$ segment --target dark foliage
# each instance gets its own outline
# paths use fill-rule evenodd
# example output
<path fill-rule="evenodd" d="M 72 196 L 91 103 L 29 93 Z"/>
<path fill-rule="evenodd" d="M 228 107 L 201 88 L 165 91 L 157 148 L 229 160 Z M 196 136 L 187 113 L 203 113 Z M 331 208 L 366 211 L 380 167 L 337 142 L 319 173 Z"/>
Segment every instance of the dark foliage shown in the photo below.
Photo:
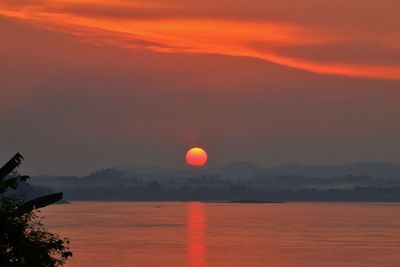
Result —
<path fill-rule="evenodd" d="M 69 248 L 69 240 L 65 238 L 63 239 L 57 235 L 46 231 L 41 222 L 41 218 L 37 209 L 51 204 L 56 202 L 62 198 L 62 193 L 53 194 L 26 201 L 15 195 L 9 194 L 2 194 L 9 189 L 16 189 L 20 183 L 30 178 L 27 176 L 19 176 L 9 177 L 9 175 L 15 168 L 19 166 L 23 158 L 20 154 L 16 154 L 6 165 L 0 169 L 0 267 L 49 267 L 62 266 L 72 254 Z"/>

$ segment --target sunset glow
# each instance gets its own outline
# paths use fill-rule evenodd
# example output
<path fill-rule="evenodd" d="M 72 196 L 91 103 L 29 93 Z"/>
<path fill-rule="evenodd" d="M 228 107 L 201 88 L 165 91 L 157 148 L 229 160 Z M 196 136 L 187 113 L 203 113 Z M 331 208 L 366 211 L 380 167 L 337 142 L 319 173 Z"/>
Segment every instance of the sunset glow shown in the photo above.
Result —
<path fill-rule="evenodd" d="M 333 0 L 253 0 L 221 1 L 169 0 L 119 0 L 115 1 L 99 0 L 2 0 L 0 4 L 0 85 L 4 102 L 0 107 L 1 145 L 4 159 L 16 150 L 43 153 L 31 170 L 40 174 L 50 164 L 55 174 L 71 174 L 70 169 L 53 156 L 53 151 L 58 151 L 65 162 L 75 162 L 78 155 L 84 155 L 90 160 L 78 162 L 73 173 L 89 173 L 99 166 L 131 161 L 140 166 L 152 165 L 182 167 L 187 147 L 203 143 L 212 154 L 212 163 L 220 166 L 236 161 L 248 161 L 273 165 L 300 162 L 308 164 L 379 160 L 396 161 L 398 157 L 400 128 L 398 122 L 400 91 L 400 0 L 355 0 L 351 1 Z M 330 152 L 321 157 L 321 147 Z"/>
<path fill-rule="evenodd" d="M 400 230 L 400 170 L 400 14 L 400 0 L 77 0 L 0 0 L 0 164 L 0 239 L 0 265 L 90 267 L 175 266 L 198 267 L 216 266 L 245 267 L 351 266 L 355 267 L 400 266 Z"/>
<path fill-rule="evenodd" d="M 251 19 L 247 18 L 247 14 L 241 12 L 241 7 L 246 7 L 247 2 L 241 0 L 232 9 L 232 15 L 227 15 L 219 4 L 204 3 L 204 5 L 191 1 L 156 1 L 149 3 L 145 1 L 116 1 L 88 0 L 76 1 L 68 0 L 57 1 L 41 0 L 30 3 L 10 1 L 0 2 L 0 15 L 23 20 L 48 29 L 65 32 L 76 36 L 79 40 L 101 45 L 110 45 L 135 50 L 145 50 L 168 53 L 218 54 L 228 56 L 255 58 L 280 65 L 323 74 L 398 80 L 400 76 L 400 65 L 389 63 L 390 58 L 397 55 L 396 51 L 400 45 L 400 31 L 380 31 L 378 25 L 361 29 L 352 22 L 352 6 L 342 5 L 350 11 L 340 14 L 333 13 L 329 22 L 310 14 L 309 18 L 302 20 L 294 17 L 281 6 L 277 4 L 264 4 L 260 1 L 256 1 L 254 7 L 248 7 L 253 13 L 258 14 L 258 8 L 270 12 L 275 11 L 283 17 L 271 18 L 273 13 Z M 323 54 L 328 58 L 331 53 L 340 54 L 340 58 L 334 61 L 321 60 L 318 50 Z M 306 13 L 311 12 L 311 0 L 297 7 Z M 338 5 L 337 11 L 342 7 L 340 3 L 330 5 Z M 360 60 L 353 55 L 361 53 Z M 333 23 L 341 17 L 341 23 Z M 357 6 L 358 1 L 354 1 L 352 5 Z M 315 19 L 312 24 L 307 20 Z M 290 2 L 294 9 L 297 6 Z M 381 27 L 388 27 L 384 23 Z M 372 52 L 378 56 L 371 56 Z"/>

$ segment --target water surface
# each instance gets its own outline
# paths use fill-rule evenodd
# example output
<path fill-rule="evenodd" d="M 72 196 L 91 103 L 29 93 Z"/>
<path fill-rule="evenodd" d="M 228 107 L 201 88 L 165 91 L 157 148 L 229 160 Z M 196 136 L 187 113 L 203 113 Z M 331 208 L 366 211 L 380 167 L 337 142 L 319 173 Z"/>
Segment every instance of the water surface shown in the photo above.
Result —
<path fill-rule="evenodd" d="M 189 267 L 212 266 L 324 267 L 335 266 L 363 267 L 376 266 L 400 266 L 400 204 L 383 203 L 312 203 L 256 204 L 178 203 L 169 202 L 159 203 L 118 202 L 75 202 L 69 205 L 55 205 L 42 210 L 42 214 L 47 218 L 43 221 L 48 228 L 62 235 L 70 237 L 74 258 L 65 266 L 70 267 L 91 267 L 116 266 L 120 267 L 145 266 L 182 266 Z"/>

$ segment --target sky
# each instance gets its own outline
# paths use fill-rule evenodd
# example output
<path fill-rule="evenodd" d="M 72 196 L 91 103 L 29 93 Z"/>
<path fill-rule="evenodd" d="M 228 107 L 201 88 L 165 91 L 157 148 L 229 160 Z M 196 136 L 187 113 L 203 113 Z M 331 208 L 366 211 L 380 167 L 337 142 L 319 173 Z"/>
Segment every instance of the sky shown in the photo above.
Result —
<path fill-rule="evenodd" d="M 396 0 L 316 0 L 226 1 L 163 0 L 145 1 L 121 0 L 50 0 L 22 1 L 2 0 L 0 6 L 0 85 L 2 104 L 0 108 L 0 160 L 4 162 L 19 150 L 26 158 L 23 170 L 31 174 L 57 174 L 68 175 L 85 174 L 97 169 L 124 163 L 140 166 L 164 166 L 174 168 L 185 168 L 185 151 L 195 145 L 208 150 L 209 165 L 222 165 L 237 161 L 250 161 L 268 167 L 292 162 L 307 164 L 335 164 L 362 161 L 379 161 L 400 162 L 400 126 L 399 122 L 400 104 L 400 2 Z"/>

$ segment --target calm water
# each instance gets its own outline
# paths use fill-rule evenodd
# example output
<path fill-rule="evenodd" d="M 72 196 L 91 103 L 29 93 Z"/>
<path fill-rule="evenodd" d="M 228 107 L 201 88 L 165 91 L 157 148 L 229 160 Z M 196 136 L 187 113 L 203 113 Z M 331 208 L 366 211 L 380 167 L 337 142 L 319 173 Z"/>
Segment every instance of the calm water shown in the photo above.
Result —
<path fill-rule="evenodd" d="M 383 266 L 400 266 L 400 204 L 348 203 L 333 204 L 323 203 L 255 204 L 161 203 L 75 202 L 70 205 L 57 205 L 44 209 L 42 213 L 47 218 L 43 221 L 49 229 L 70 237 L 74 254 L 73 258 L 66 266 L 92 267 L 111 266 L 125 267 L 140 266 L 184 266 L 189 267 L 212 266 L 237 266 L 302 267 L 349 266 L 354 267 Z"/>

